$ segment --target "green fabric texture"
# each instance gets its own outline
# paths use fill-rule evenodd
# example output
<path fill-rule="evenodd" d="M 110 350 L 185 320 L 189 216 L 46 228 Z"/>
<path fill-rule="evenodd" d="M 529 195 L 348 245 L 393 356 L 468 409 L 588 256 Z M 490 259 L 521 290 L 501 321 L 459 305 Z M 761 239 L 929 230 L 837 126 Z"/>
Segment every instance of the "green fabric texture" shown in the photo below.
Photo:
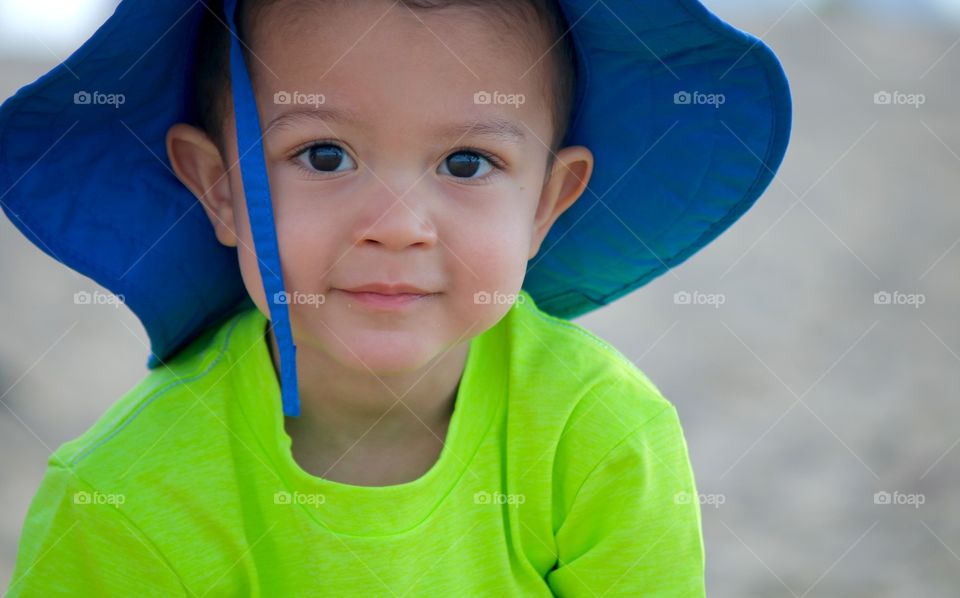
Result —
<path fill-rule="evenodd" d="M 55 451 L 24 524 L 9 596 L 613 596 L 704 597 L 704 557 L 700 509 L 686 443 L 675 408 L 630 360 L 580 326 L 542 313 L 525 291 L 500 322 L 472 340 L 441 457 L 425 475 L 407 483 L 376 487 L 344 484 L 307 474 L 293 459 L 265 334 L 268 320 L 252 305 L 205 334 L 123 396 L 84 434 Z"/>

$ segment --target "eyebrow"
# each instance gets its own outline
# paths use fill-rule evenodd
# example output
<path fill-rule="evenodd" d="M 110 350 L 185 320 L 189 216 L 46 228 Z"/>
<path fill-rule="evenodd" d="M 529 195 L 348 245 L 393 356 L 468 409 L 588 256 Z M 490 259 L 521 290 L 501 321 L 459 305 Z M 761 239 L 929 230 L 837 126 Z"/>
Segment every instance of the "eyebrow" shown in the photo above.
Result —
<path fill-rule="evenodd" d="M 448 124 L 438 128 L 432 132 L 441 138 L 460 138 L 466 136 L 483 136 L 499 139 L 505 142 L 520 145 L 526 140 L 526 135 L 523 129 L 512 121 L 500 118 Z M 317 107 L 309 109 L 288 111 L 271 120 L 267 126 L 267 130 L 276 129 L 282 130 L 289 129 L 294 129 L 305 122 L 316 121 L 327 123 L 332 122 L 355 125 L 361 122 L 359 115 L 351 110 L 339 110 L 327 107 Z"/>

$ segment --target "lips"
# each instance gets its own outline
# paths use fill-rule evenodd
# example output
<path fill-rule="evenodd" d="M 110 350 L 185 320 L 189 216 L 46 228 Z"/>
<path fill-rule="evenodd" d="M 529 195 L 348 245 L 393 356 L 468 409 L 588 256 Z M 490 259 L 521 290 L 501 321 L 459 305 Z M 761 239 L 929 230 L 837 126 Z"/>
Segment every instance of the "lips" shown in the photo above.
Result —
<path fill-rule="evenodd" d="M 370 283 L 355 287 L 341 289 L 350 293 L 375 293 L 381 295 L 427 295 L 432 293 L 416 286 L 404 283 Z"/>
<path fill-rule="evenodd" d="M 415 285 L 404 283 L 371 283 L 349 288 L 337 289 L 344 293 L 349 302 L 348 306 L 355 305 L 377 311 L 390 311 L 399 310 L 419 303 L 436 294 Z"/>

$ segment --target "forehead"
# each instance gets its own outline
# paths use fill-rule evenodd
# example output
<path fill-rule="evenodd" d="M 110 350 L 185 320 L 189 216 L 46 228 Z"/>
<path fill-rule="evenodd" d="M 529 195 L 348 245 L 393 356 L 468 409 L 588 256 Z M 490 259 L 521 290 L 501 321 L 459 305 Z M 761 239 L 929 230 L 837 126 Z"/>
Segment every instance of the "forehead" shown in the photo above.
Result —
<path fill-rule="evenodd" d="M 550 46 L 544 39 L 538 45 L 530 40 L 545 37 L 536 22 L 507 27 L 487 9 L 452 5 L 441 9 L 411 10 L 401 3 L 373 0 L 346 2 L 305 2 L 289 0 L 268 5 L 254 17 L 252 54 L 249 58 L 259 96 L 266 100 L 267 111 L 276 114 L 305 106 L 277 106 L 273 100 L 277 93 L 299 93 L 306 100 L 311 95 L 351 113 L 382 120 L 413 122 L 441 114 L 466 114 L 485 121 L 491 117 L 523 123 L 536 130 L 538 124 L 549 123 L 546 89 L 548 60 L 543 55 Z"/>
<path fill-rule="evenodd" d="M 338 33 L 350 43 L 356 41 L 381 25 L 397 27 L 403 19 L 420 24 L 423 28 L 432 29 L 434 37 L 443 38 L 466 34 L 470 36 L 465 42 L 482 35 L 488 47 L 499 47 L 517 54 L 530 53 L 531 64 L 558 40 L 547 39 L 548 33 L 531 0 L 379 0 L 261 0 L 248 3 L 249 8 L 244 11 L 244 29 L 254 37 L 257 44 L 264 43 L 263 33 L 268 33 L 267 37 L 298 32 L 309 35 L 321 30 Z M 434 5 L 424 9 L 420 4 Z"/>

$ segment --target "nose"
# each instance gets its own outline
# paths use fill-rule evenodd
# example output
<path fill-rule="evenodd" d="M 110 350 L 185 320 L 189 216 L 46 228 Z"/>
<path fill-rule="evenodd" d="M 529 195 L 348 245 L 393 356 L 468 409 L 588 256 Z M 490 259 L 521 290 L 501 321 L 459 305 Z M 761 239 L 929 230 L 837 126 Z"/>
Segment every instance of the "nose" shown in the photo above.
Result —
<path fill-rule="evenodd" d="M 413 193 L 400 195 L 380 184 L 380 188 L 367 195 L 356 228 L 356 245 L 380 245 L 387 249 L 398 250 L 413 246 L 424 247 L 431 247 L 437 243 L 437 232 L 431 221 L 425 201 L 417 201 Z"/>

